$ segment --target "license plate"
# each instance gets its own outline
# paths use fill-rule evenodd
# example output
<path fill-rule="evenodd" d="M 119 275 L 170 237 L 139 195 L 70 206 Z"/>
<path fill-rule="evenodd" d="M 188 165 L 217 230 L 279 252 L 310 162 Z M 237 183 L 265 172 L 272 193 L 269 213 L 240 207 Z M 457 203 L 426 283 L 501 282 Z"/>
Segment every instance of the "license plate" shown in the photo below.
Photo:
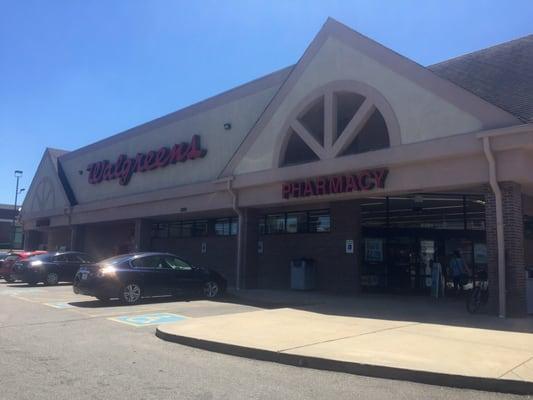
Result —
<path fill-rule="evenodd" d="M 82 280 L 86 280 L 88 276 L 88 274 L 89 273 L 85 272 L 81 274 L 81 278 Z"/>

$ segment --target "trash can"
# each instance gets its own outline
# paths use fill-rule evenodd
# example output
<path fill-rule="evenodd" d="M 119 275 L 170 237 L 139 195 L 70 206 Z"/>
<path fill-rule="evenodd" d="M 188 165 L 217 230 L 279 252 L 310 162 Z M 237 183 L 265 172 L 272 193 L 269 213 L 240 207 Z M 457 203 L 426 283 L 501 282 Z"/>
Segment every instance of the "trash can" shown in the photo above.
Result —
<path fill-rule="evenodd" d="M 291 270 L 291 289 L 296 290 L 310 290 L 315 289 L 316 285 L 316 273 L 315 268 L 314 261 L 310 259 L 301 258 L 292 260 L 290 264 Z"/>
<path fill-rule="evenodd" d="M 533 314 L 533 267 L 529 267 L 527 268 L 526 269 L 526 293 L 527 313 L 529 314 Z"/>

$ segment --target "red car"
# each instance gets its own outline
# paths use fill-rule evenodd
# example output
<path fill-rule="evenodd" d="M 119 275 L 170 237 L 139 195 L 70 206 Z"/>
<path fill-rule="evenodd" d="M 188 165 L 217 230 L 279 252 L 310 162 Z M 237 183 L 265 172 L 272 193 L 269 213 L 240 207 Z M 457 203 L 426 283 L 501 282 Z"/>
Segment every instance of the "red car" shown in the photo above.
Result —
<path fill-rule="evenodd" d="M 24 260 L 28 258 L 36 255 L 43 254 L 47 253 L 47 251 L 43 251 L 39 250 L 40 251 L 34 251 L 11 253 L 6 257 L 0 261 L 0 277 L 3 277 L 8 283 L 12 283 L 16 281 L 11 277 L 11 275 L 13 266 L 17 261 Z"/>

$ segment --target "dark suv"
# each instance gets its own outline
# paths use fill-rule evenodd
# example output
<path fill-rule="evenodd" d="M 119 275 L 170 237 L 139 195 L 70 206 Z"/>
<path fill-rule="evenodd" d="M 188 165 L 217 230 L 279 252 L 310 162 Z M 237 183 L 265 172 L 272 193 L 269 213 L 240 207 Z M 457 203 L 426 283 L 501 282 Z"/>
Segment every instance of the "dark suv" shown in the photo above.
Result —
<path fill-rule="evenodd" d="M 60 252 L 50 253 L 34 256 L 27 259 L 16 262 L 13 267 L 13 271 L 11 275 L 13 279 L 20 280 L 32 285 L 42 282 L 46 285 L 56 285 L 61 281 L 73 282 L 78 269 L 82 266 L 93 264 L 97 261 L 85 253 L 68 251 L 70 252 Z"/>

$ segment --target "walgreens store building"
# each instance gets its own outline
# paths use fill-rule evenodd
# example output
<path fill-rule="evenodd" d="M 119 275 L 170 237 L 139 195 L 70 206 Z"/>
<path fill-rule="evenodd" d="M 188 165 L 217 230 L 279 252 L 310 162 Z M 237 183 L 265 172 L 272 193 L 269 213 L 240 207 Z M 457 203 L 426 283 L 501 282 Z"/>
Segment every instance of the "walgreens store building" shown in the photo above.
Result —
<path fill-rule="evenodd" d="M 526 315 L 526 267 L 533 264 L 533 174 L 533 80 L 533 36 L 529 36 L 425 68 L 332 20 L 328 20 L 297 64 L 171 114 L 74 151 L 46 149 L 22 208 L 26 248 L 69 249 L 83 250 L 102 258 L 124 252 L 152 250 L 173 252 L 195 263 L 219 269 L 233 286 L 251 288 L 288 288 L 290 284 L 290 260 L 302 258 L 314 260 L 317 289 L 342 292 L 387 291 L 402 293 L 427 293 L 431 284 L 431 264 L 436 261 L 447 266 L 454 251 L 458 249 L 472 270 L 488 272 L 492 310 L 503 315 Z"/>

